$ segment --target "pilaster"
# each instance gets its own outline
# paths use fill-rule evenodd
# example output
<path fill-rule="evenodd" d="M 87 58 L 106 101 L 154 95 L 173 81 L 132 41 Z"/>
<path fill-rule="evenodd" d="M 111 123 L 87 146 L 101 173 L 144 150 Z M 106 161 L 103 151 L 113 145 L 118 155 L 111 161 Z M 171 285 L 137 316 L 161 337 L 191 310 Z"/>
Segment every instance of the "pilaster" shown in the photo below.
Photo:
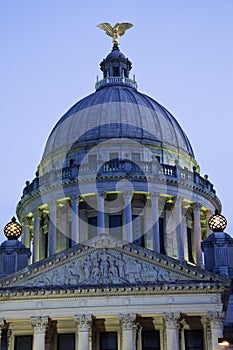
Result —
<path fill-rule="evenodd" d="M 215 311 L 217 312 L 208 312 L 207 314 L 207 318 L 209 321 L 210 322 L 211 338 L 212 347 L 210 347 L 210 350 L 220 350 L 222 346 L 218 345 L 218 338 L 222 338 L 223 336 L 223 325 L 225 314 L 224 312 L 219 312 Z"/>

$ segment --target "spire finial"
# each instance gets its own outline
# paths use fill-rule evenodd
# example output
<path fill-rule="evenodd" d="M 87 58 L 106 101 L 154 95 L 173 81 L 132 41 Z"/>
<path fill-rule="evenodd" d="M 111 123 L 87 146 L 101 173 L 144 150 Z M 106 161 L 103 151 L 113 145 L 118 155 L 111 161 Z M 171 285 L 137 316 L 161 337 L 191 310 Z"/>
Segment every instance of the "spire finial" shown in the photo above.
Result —
<path fill-rule="evenodd" d="M 109 23 L 102 23 L 97 25 L 97 27 L 104 30 L 108 36 L 112 37 L 113 39 L 113 45 L 119 45 L 119 41 L 118 38 L 126 33 L 125 32 L 125 31 L 133 26 L 133 24 L 129 23 L 117 23 L 113 26 Z"/>

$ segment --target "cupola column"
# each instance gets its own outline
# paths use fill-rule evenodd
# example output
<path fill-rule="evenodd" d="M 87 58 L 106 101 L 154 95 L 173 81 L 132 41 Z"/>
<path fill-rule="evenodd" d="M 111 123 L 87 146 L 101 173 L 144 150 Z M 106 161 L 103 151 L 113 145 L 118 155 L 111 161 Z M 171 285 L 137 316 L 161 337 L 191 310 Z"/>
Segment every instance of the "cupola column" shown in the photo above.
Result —
<path fill-rule="evenodd" d="M 40 317 L 31 317 L 31 321 L 33 328 L 33 350 L 45 350 L 45 340 L 46 328 L 48 324 L 48 317 L 44 317 L 38 316 Z"/>
<path fill-rule="evenodd" d="M 30 243 L 31 239 L 30 234 L 30 220 L 27 216 L 25 219 L 24 217 L 23 224 L 23 231 L 22 240 L 21 240 L 24 245 L 28 248 L 30 248 Z"/>
<path fill-rule="evenodd" d="M 39 259 L 39 248 L 40 224 L 40 216 L 41 214 L 39 209 L 38 209 L 34 211 L 34 218 L 33 235 L 33 263 L 38 261 Z"/>
<path fill-rule="evenodd" d="M 202 237 L 201 235 L 201 231 L 200 214 L 201 204 L 197 203 L 196 202 L 193 206 L 193 211 L 194 229 L 194 240 L 196 256 L 196 262 L 197 266 L 202 267 L 203 267 L 202 257 L 201 244 Z"/>
<path fill-rule="evenodd" d="M 77 350 L 84 349 L 88 350 L 89 348 L 90 332 L 92 324 L 92 316 L 83 314 L 84 315 L 75 315 L 75 323 L 77 327 L 76 338 L 76 344 L 75 349 Z"/>
<path fill-rule="evenodd" d="M 214 350 L 221 349 L 221 346 L 218 345 L 218 338 L 222 338 L 223 336 L 223 326 L 224 316 L 224 312 L 208 312 L 207 317 L 210 323 L 211 334 L 212 346 L 210 349 L 210 350 Z"/>
<path fill-rule="evenodd" d="M 159 222 L 159 194 L 155 193 L 152 193 L 151 196 L 151 205 L 152 213 L 153 237 L 153 250 L 157 252 L 160 252 L 160 241 Z"/>
<path fill-rule="evenodd" d="M 2 341 L 2 331 L 6 324 L 6 322 L 4 318 L 0 318 L 0 349 L 2 349 L 1 345 Z"/>
<path fill-rule="evenodd" d="M 49 246 L 49 256 L 53 255 L 56 251 L 56 223 L 57 209 L 57 205 L 56 201 L 49 203 L 49 220 L 50 218 L 49 225 L 49 238 L 48 236 L 49 242 L 48 241 Z"/>
<path fill-rule="evenodd" d="M 105 192 L 101 192 L 103 193 L 97 193 L 98 209 L 97 225 L 98 227 L 98 235 L 99 235 L 105 232 L 105 211 L 104 206 L 105 196 Z"/>
<path fill-rule="evenodd" d="M 121 349 L 128 350 L 135 350 L 135 333 L 134 328 L 135 330 L 135 325 L 136 315 L 134 314 L 120 314 L 119 316 L 122 329 L 122 336 Z"/>
<path fill-rule="evenodd" d="M 170 313 L 164 313 L 163 316 L 165 320 L 166 326 L 167 347 L 167 350 L 179 350 L 179 345 L 178 326 L 178 320 L 180 317 L 180 313 L 178 312 L 174 313 L 172 312 Z"/>
<path fill-rule="evenodd" d="M 80 238 L 79 223 L 79 196 L 76 197 L 71 199 L 72 213 L 72 246 L 73 246 L 80 242 Z"/>
<path fill-rule="evenodd" d="M 183 233 L 183 229 L 182 210 L 182 199 L 181 197 L 177 197 L 176 199 L 175 206 L 176 227 L 176 237 L 177 241 L 178 257 L 179 260 L 184 260 L 184 250 Z"/>
<path fill-rule="evenodd" d="M 133 242 L 133 238 L 132 219 L 132 208 L 131 204 L 132 196 L 132 192 L 123 191 L 125 205 L 124 212 L 124 225 L 125 235 L 124 239 L 128 242 Z"/>

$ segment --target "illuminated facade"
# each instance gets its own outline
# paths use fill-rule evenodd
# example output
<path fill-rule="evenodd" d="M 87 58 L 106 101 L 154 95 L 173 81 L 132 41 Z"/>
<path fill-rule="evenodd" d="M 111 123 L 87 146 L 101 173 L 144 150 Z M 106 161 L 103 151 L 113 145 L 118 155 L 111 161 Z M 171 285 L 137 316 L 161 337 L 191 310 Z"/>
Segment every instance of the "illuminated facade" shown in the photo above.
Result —
<path fill-rule="evenodd" d="M 202 177 L 188 138 L 176 120 L 166 109 L 153 99 L 137 91 L 137 82 L 129 77 L 131 63 L 114 43 L 111 53 L 100 63 L 104 78 L 96 83 L 96 92 L 76 103 L 58 122 L 49 136 L 35 179 L 27 183 L 17 207 L 17 215 L 23 227 L 22 243 L 32 250 L 32 260 L 30 265 L 1 279 L 0 310 L 2 333 L 2 349 L 28 350 L 32 348 L 38 350 L 72 349 L 85 350 L 180 350 L 218 350 L 218 338 L 223 337 L 223 324 L 230 284 L 228 269 L 217 275 L 204 269 L 201 244 L 211 234 L 207 224 L 210 216 L 221 209 L 221 204 L 212 185 L 207 176 Z M 2 252 L 5 260 L 9 246 L 8 242 Z"/>

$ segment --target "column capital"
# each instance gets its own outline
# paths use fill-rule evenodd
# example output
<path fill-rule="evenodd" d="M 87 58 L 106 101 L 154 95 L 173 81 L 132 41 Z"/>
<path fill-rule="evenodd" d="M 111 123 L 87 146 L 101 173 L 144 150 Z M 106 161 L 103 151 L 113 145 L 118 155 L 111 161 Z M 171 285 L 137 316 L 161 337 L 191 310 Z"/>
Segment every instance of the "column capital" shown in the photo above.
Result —
<path fill-rule="evenodd" d="M 129 314 L 119 314 L 120 323 L 121 323 L 122 330 L 132 330 L 134 328 L 136 319 L 136 314 L 132 314 L 128 313 Z"/>
<path fill-rule="evenodd" d="M 75 200 L 79 201 L 80 197 L 80 194 L 77 194 L 69 196 L 70 200 L 73 201 L 77 201 Z"/>
<path fill-rule="evenodd" d="M 160 193 L 158 192 L 153 192 L 149 193 L 150 198 L 152 199 L 156 199 L 160 197 Z"/>
<path fill-rule="evenodd" d="M 125 199 L 126 198 L 131 199 L 133 195 L 133 192 L 129 190 L 127 190 L 129 191 L 125 190 L 123 191 L 122 192 L 122 193 Z"/>
<path fill-rule="evenodd" d="M 166 324 L 166 328 L 169 329 L 177 329 L 178 325 L 178 320 L 179 320 L 181 315 L 180 312 L 172 312 L 170 313 L 163 313 L 163 317 L 165 320 Z"/>
<path fill-rule="evenodd" d="M 179 196 L 175 196 L 174 199 L 174 201 L 176 205 L 181 204 L 182 204 L 182 203 L 184 199 L 183 197 Z"/>
<path fill-rule="evenodd" d="M 58 201 L 55 200 L 51 201 L 47 203 L 49 211 L 51 208 L 52 208 L 56 209 L 57 207 L 57 202 Z"/>
<path fill-rule="evenodd" d="M 34 333 L 40 334 L 41 333 L 43 334 L 45 331 L 49 321 L 49 317 L 47 316 L 38 316 L 34 317 L 31 317 L 31 323 L 34 329 Z"/>
<path fill-rule="evenodd" d="M 88 314 L 90 315 L 84 314 L 80 315 L 76 315 L 74 316 L 75 324 L 76 324 L 79 331 L 89 331 L 92 324 L 92 316 L 94 315 Z"/>
<path fill-rule="evenodd" d="M 192 205 L 193 209 L 193 212 L 195 212 L 199 213 L 202 206 L 202 204 L 198 202 L 194 202 Z"/>
<path fill-rule="evenodd" d="M 213 328 L 217 329 L 221 329 L 223 328 L 223 324 L 225 317 L 225 312 L 219 312 L 215 311 L 217 312 L 208 312 L 207 315 L 207 319 L 210 321 L 211 325 L 212 330 Z"/>

